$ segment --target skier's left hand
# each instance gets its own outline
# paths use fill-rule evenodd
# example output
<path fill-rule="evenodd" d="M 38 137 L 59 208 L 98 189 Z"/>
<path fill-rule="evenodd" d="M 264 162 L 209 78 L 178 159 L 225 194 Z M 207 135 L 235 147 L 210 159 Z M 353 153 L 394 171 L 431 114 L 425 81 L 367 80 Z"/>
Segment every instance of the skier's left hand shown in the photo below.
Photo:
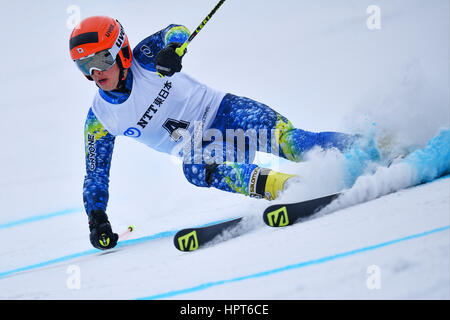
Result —
<path fill-rule="evenodd" d="M 172 42 L 166 47 L 159 51 L 155 59 L 155 63 L 157 71 L 161 74 L 165 76 L 173 76 L 176 72 L 180 72 L 182 68 L 182 58 L 188 50 L 185 50 L 182 56 L 178 55 L 175 50 L 183 45 L 177 42 Z"/>

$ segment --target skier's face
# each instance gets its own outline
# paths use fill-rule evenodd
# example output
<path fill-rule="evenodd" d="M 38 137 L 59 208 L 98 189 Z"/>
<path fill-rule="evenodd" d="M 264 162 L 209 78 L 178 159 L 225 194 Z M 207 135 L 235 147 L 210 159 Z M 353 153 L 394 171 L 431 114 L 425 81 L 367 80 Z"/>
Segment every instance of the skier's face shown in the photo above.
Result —
<path fill-rule="evenodd" d="M 99 87 L 104 91 L 110 91 L 116 89 L 119 81 L 119 77 L 120 71 L 119 67 L 116 62 L 111 68 L 105 71 L 102 71 L 94 70 L 92 74 L 92 78 Z"/>

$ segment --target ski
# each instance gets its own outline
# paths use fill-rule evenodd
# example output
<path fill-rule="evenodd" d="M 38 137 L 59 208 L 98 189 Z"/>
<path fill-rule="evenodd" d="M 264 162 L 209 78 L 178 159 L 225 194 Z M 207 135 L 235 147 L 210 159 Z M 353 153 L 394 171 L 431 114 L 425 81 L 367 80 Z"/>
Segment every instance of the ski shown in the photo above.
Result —
<path fill-rule="evenodd" d="M 297 222 L 299 219 L 309 217 L 313 215 L 329 204 L 334 200 L 340 196 L 340 193 L 337 193 L 326 196 L 305 201 L 287 204 L 280 204 L 272 205 L 266 208 L 263 214 L 263 219 L 265 223 L 269 226 L 274 227 L 282 227 L 291 225 Z"/>
<path fill-rule="evenodd" d="M 341 194 L 337 193 L 323 197 L 310 200 L 287 204 L 282 204 L 272 205 L 266 208 L 263 214 L 263 219 L 266 224 L 272 227 L 279 227 L 291 225 L 298 221 L 301 218 L 309 217 L 330 203 Z M 176 233 L 173 240 L 176 248 L 181 251 L 185 252 L 194 251 L 205 245 L 221 234 L 234 228 L 242 221 L 243 217 L 239 217 L 234 219 L 202 227 L 187 228 L 181 230 Z"/>
<path fill-rule="evenodd" d="M 237 218 L 223 222 L 218 223 L 207 226 L 182 229 L 176 233 L 173 240 L 175 247 L 179 250 L 184 252 L 189 251 L 193 251 L 203 246 L 224 232 L 236 227 L 243 218 Z"/>
<path fill-rule="evenodd" d="M 394 160 L 381 170 L 374 173 L 371 178 L 371 183 L 367 185 L 366 181 L 359 184 L 357 180 L 352 188 L 338 193 L 300 202 L 270 205 L 263 211 L 263 220 L 269 227 L 281 227 L 288 226 L 301 221 L 301 219 L 310 217 L 329 205 L 337 199 L 342 201 L 349 200 L 344 206 L 352 206 L 356 204 L 365 202 L 414 186 L 434 181 L 440 177 L 450 173 L 448 162 L 450 155 L 449 143 L 450 139 L 450 130 L 443 130 L 440 134 L 429 141 L 426 147 L 414 151 L 405 157 L 400 157 L 398 162 Z M 192 251 L 201 247 L 226 231 L 232 231 L 224 236 L 225 240 L 244 232 L 251 224 L 242 223 L 239 227 L 235 229 L 242 220 L 247 218 L 241 217 L 235 219 L 202 227 L 186 229 L 179 231 L 174 238 L 175 247 L 182 251 Z M 408 182 L 399 184 L 386 185 L 386 181 L 391 173 L 395 176 L 402 175 Z M 364 190 L 364 199 L 357 198 L 351 199 L 356 193 L 360 194 Z"/>
<path fill-rule="evenodd" d="M 266 224 L 273 227 L 279 227 L 291 225 L 298 221 L 301 218 L 309 217 L 330 203 L 340 195 L 339 193 L 315 199 L 288 204 L 278 204 L 267 207 L 263 214 L 263 219 Z M 181 251 L 186 252 L 194 251 L 204 246 L 223 233 L 236 227 L 243 219 L 243 216 L 234 219 L 209 225 L 207 226 L 182 229 L 175 234 L 173 241 L 176 248 Z"/>

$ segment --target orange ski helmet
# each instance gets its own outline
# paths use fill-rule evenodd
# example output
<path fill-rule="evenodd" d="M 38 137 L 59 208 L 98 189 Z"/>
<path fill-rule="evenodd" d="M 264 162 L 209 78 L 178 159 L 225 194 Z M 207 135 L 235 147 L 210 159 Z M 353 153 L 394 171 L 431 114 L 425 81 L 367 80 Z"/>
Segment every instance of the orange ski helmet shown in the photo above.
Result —
<path fill-rule="evenodd" d="M 132 60 L 132 54 L 127 35 L 126 35 L 122 26 L 118 20 L 105 16 L 92 16 L 83 20 L 75 27 L 70 36 L 69 44 L 71 57 L 78 67 L 89 80 L 92 80 L 91 75 L 92 70 L 96 70 L 103 71 L 108 69 L 117 61 L 121 70 L 130 68 Z"/>

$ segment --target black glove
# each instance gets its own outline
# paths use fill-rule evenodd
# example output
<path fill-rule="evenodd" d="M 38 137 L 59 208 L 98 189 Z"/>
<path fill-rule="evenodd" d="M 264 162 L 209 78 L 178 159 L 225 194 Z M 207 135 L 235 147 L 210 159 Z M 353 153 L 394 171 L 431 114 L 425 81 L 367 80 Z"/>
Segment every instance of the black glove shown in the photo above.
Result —
<path fill-rule="evenodd" d="M 112 231 L 111 226 L 108 220 L 106 213 L 102 210 L 93 210 L 89 215 L 90 243 L 96 248 L 103 250 L 110 249 L 116 246 L 118 239 L 118 235 Z"/>
<path fill-rule="evenodd" d="M 165 76 L 173 76 L 175 72 L 180 72 L 182 68 L 182 58 L 188 50 L 184 51 L 182 56 L 180 56 L 174 51 L 178 48 L 182 46 L 182 44 L 177 42 L 172 42 L 166 47 L 159 51 L 155 58 L 155 62 L 156 68 L 158 72 Z"/>

